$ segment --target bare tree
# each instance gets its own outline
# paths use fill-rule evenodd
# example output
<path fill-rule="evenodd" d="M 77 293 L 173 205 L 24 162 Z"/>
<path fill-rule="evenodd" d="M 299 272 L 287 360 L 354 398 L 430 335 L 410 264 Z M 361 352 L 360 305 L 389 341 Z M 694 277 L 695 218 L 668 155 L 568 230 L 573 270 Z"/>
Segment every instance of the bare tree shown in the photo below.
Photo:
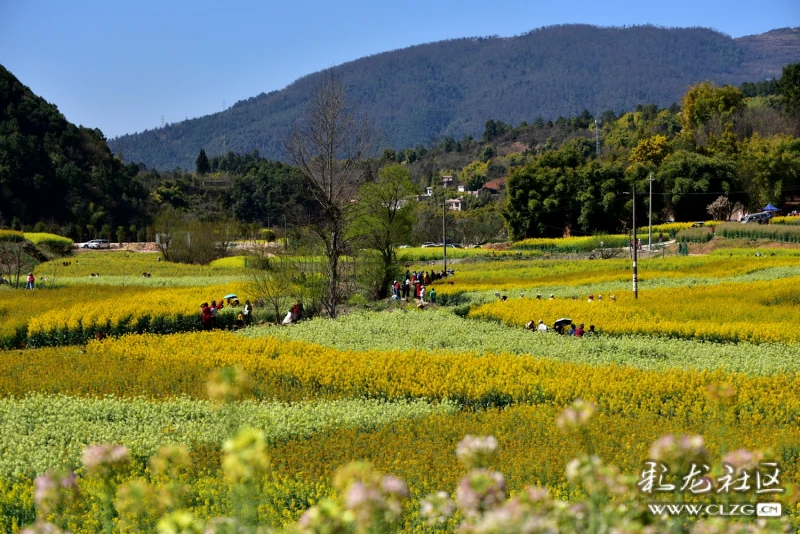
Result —
<path fill-rule="evenodd" d="M 317 216 L 311 220 L 310 228 L 323 243 L 327 262 L 327 285 L 322 305 L 330 317 L 336 317 L 339 304 L 347 298 L 347 286 L 343 283 L 342 258 L 348 251 L 350 243 L 357 237 L 347 232 L 358 215 L 357 192 L 369 170 L 366 161 L 376 153 L 377 140 L 367 120 L 359 117 L 345 97 L 344 89 L 332 68 L 323 74 L 319 85 L 310 95 L 305 112 L 288 136 L 284 140 L 284 149 L 288 159 L 298 168 L 319 210 Z"/>
<path fill-rule="evenodd" d="M 295 295 L 292 280 L 294 273 L 294 266 L 290 257 L 284 254 L 271 254 L 266 247 L 259 250 L 252 262 L 248 262 L 248 293 L 273 313 L 275 325 L 281 322 L 281 314 L 288 310 Z"/>
<path fill-rule="evenodd" d="M 19 288 L 21 278 L 24 272 L 32 270 L 35 264 L 33 258 L 25 252 L 26 241 L 22 237 L 16 238 L 12 237 L 7 240 L 0 242 L 0 272 L 5 276 L 9 283 L 14 285 L 14 287 Z"/>
<path fill-rule="evenodd" d="M 281 319 L 294 301 L 302 302 L 307 313 L 312 314 L 319 311 L 323 292 L 322 262 L 318 260 L 319 254 L 286 254 L 282 247 L 266 244 L 255 249 L 252 256 L 248 257 L 248 278 L 247 293 L 272 312 L 276 324 L 280 323 Z"/>
<path fill-rule="evenodd" d="M 714 220 L 726 221 L 730 219 L 733 213 L 738 210 L 743 209 L 743 205 L 739 202 L 733 203 L 725 196 L 719 196 L 716 200 L 707 206 L 707 211 Z"/>

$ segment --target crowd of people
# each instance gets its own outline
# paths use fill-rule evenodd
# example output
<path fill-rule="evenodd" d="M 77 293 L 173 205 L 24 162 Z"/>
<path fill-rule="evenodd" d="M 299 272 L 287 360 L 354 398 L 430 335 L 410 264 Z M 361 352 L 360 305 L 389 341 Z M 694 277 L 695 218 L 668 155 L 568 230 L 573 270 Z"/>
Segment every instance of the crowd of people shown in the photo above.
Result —
<path fill-rule="evenodd" d="M 599 334 L 594 325 L 590 325 L 587 330 L 584 323 L 575 324 L 571 319 L 563 318 L 555 321 L 552 327 L 548 327 L 541 318 L 536 323 L 533 319 L 525 325 L 526 329 L 538 332 L 554 332 L 560 335 L 568 335 L 576 337 L 595 336 Z M 603 296 L 599 294 L 596 300 L 594 294 L 589 294 L 587 302 L 588 304 L 603 300 Z M 617 298 L 612 294 L 608 300 L 615 302 Z M 555 294 L 550 294 L 549 300 L 556 300 Z M 535 299 L 540 300 L 543 298 L 541 294 L 537 294 Z M 504 302 L 506 297 L 496 293 Z M 572 296 L 571 300 L 578 300 L 578 296 Z M 520 294 L 520 298 L 524 298 L 524 294 Z"/>
<path fill-rule="evenodd" d="M 407 269 L 403 281 L 394 280 L 391 286 L 392 296 L 393 300 L 406 301 L 410 300 L 412 293 L 414 299 L 419 301 L 420 304 L 428 303 L 435 304 L 437 295 L 434 287 L 428 293 L 427 286 L 434 282 L 455 274 L 453 269 L 438 271 L 412 272 Z M 428 299 L 426 302 L 426 293 Z"/>
<path fill-rule="evenodd" d="M 210 305 L 206 302 L 200 305 L 201 323 L 204 330 L 211 330 L 217 327 L 217 319 L 219 311 L 226 307 L 237 308 L 242 306 L 237 298 L 223 298 L 218 301 L 213 300 Z M 241 328 L 250 324 L 252 319 L 253 307 L 248 299 L 246 300 L 243 309 L 237 314 L 236 327 Z"/>

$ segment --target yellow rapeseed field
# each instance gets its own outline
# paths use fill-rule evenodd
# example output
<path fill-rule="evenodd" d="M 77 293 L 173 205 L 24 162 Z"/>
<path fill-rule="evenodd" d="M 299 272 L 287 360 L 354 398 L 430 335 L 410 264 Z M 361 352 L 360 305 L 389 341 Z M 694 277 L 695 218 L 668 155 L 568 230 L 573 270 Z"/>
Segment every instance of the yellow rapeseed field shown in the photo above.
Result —
<path fill-rule="evenodd" d="M 717 341 L 782 342 L 795 343 L 800 341 L 800 309 L 797 305 L 799 297 L 794 287 L 800 280 L 795 278 L 740 284 L 701 285 L 690 287 L 653 289 L 642 293 L 635 300 L 631 291 L 615 295 L 616 301 L 611 300 L 611 295 L 604 295 L 602 300 L 589 301 L 585 293 L 577 300 L 560 298 L 554 299 L 516 299 L 506 302 L 498 301 L 480 306 L 470 312 L 470 317 L 498 319 L 507 324 L 521 326 L 532 320 L 543 320 L 550 325 L 559 318 L 571 318 L 575 323 L 592 324 L 602 333 L 659 335 Z"/>
<path fill-rule="evenodd" d="M 560 260 L 511 261 L 488 263 L 458 264 L 454 266 L 456 273 L 455 277 L 435 283 L 436 290 L 443 295 L 467 291 L 505 291 L 535 287 L 563 287 L 590 286 L 610 282 L 628 282 L 632 280 L 632 261 L 628 258 L 597 261 L 587 260 L 564 261 Z M 692 257 L 676 257 L 658 258 L 639 262 L 639 281 L 654 287 L 669 281 L 682 278 L 691 278 L 703 281 L 713 281 L 717 279 L 744 275 L 775 268 L 798 266 L 798 258 L 788 255 L 782 255 L 758 257 L 751 253 L 748 257 L 739 255 L 733 261 L 726 255 L 715 255 Z M 642 289 L 649 287 L 642 284 Z"/>
<path fill-rule="evenodd" d="M 651 371 L 616 365 L 592 366 L 518 355 L 475 355 L 445 351 L 343 351 L 307 343 L 266 338 L 244 338 L 233 333 L 207 332 L 165 336 L 135 335 L 89 343 L 85 349 L 67 348 L 7 352 L 0 361 L 0 390 L 5 395 L 21 396 L 33 391 L 77 395 L 108 395 L 164 398 L 185 395 L 204 398 L 206 381 L 213 370 L 233 364 L 242 367 L 251 378 L 254 396 L 282 400 L 296 400 L 307 397 L 335 398 L 350 397 L 451 399 L 472 407 L 513 404 L 567 405 L 578 397 L 595 402 L 605 413 L 635 416 L 643 412 L 673 417 L 705 417 L 711 408 L 706 394 L 710 385 L 723 382 L 732 385 L 737 393 L 737 424 L 797 424 L 800 419 L 800 375 L 794 372 L 770 376 L 755 376 L 719 371 L 683 370 Z"/>

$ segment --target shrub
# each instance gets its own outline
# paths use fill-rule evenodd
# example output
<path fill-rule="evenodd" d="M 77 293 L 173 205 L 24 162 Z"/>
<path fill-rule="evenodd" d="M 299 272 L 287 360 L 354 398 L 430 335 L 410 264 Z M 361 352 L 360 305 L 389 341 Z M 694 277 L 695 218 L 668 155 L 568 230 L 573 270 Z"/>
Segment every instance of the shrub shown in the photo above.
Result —
<path fill-rule="evenodd" d="M 51 250 L 58 253 L 66 254 L 70 252 L 73 246 L 73 241 L 68 238 L 54 234 L 48 233 L 25 233 L 24 237 L 38 247 L 41 246 L 46 246 Z"/>
<path fill-rule="evenodd" d="M 21 231 L 4 229 L 0 229 L 0 242 L 16 242 L 21 241 L 25 238 Z"/>
<path fill-rule="evenodd" d="M 702 243 L 709 242 L 713 236 L 709 227 L 701 227 L 699 228 L 689 228 L 679 231 L 676 235 L 676 240 L 681 242 Z"/>

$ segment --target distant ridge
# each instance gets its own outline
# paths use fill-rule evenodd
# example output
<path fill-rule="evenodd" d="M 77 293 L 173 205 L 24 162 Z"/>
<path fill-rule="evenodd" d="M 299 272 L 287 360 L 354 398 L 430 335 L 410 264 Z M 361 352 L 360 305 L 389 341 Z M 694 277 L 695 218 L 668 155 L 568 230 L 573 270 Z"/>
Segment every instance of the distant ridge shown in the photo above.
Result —
<path fill-rule="evenodd" d="M 778 77 L 784 64 L 800 61 L 800 28 L 785 28 L 735 39 L 714 30 L 702 28 L 668 29 L 653 26 L 599 27 L 584 25 L 561 25 L 537 29 L 520 36 L 465 38 L 420 45 L 362 58 L 336 67 L 349 95 L 382 131 L 385 147 L 401 148 L 423 144 L 442 136 L 480 135 L 488 118 L 514 124 L 577 114 L 585 108 L 595 114 L 607 109 L 618 111 L 630 110 L 638 104 L 655 103 L 662 107 L 678 101 L 689 85 L 701 80 L 737 84 Z M 227 152 L 248 153 L 257 149 L 263 157 L 281 158 L 280 138 L 298 116 L 319 72 L 298 79 L 283 90 L 266 93 L 241 101 L 222 112 L 110 140 L 109 145 L 127 161 L 140 162 L 160 169 L 192 168 L 201 147 L 211 156 Z"/>

